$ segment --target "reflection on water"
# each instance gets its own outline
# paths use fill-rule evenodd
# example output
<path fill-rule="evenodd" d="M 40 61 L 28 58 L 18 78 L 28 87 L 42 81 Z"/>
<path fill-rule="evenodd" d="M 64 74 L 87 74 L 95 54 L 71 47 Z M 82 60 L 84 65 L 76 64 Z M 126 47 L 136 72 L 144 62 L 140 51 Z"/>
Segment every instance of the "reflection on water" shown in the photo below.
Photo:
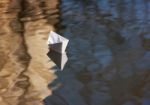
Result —
<path fill-rule="evenodd" d="M 60 33 L 66 37 L 70 40 L 68 51 L 69 60 L 63 72 L 57 72 L 58 79 L 49 86 L 54 88 L 56 84 L 63 84 L 60 88 L 54 91 L 54 95 L 49 97 L 46 99 L 47 105 L 51 105 L 50 101 L 54 96 L 56 100 L 55 92 L 56 93 L 61 95 L 68 105 L 150 105 L 150 39 L 150 30 L 149 32 L 150 24 L 150 1 L 148 0 L 85 0 L 62 0 L 61 9 L 61 16 L 62 20 L 61 24 Z M 58 102 L 54 104 L 60 105 L 61 103 Z"/>

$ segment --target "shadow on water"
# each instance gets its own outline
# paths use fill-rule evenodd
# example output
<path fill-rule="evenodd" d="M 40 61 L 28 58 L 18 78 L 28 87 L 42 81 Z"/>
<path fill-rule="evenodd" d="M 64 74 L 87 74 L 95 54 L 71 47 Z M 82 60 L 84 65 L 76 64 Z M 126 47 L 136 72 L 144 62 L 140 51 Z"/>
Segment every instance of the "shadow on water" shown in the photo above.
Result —
<path fill-rule="evenodd" d="M 149 29 L 150 25 L 150 15 L 146 13 L 150 8 L 150 1 L 136 0 L 131 1 L 119 0 L 112 1 L 108 0 L 92 0 L 94 1 L 87 0 L 84 3 L 83 0 L 62 0 L 60 5 L 61 13 L 61 21 L 60 25 L 64 27 L 59 29 L 59 33 L 66 37 L 70 39 L 70 42 L 67 51 L 69 60 L 66 66 L 62 72 L 58 71 L 55 72 L 58 78 L 52 83 L 49 84 L 49 88 L 53 90 L 52 95 L 48 96 L 44 101 L 45 105 L 150 105 L 150 41 L 150 33 Z"/>

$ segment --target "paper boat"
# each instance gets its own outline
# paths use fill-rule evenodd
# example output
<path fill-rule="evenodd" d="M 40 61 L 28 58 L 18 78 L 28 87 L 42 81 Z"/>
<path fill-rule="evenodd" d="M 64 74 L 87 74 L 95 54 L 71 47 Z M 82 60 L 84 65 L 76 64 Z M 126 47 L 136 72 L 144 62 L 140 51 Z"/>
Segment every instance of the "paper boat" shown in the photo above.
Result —
<path fill-rule="evenodd" d="M 68 60 L 68 58 L 66 54 L 66 52 L 62 53 L 62 54 L 57 52 L 53 50 L 50 50 L 47 54 L 50 59 L 61 69 L 59 70 L 63 70 L 63 69 L 65 65 Z"/>
<path fill-rule="evenodd" d="M 49 45 L 50 50 L 47 54 L 50 59 L 51 59 L 62 71 L 65 65 L 68 60 L 68 58 L 65 51 L 68 44 L 69 40 L 52 31 L 51 31 L 49 35 L 47 44 Z"/>
<path fill-rule="evenodd" d="M 49 45 L 50 49 L 60 53 L 65 53 L 66 48 L 68 44 L 69 40 L 52 31 L 51 31 L 49 35 L 48 41 L 47 44 Z"/>

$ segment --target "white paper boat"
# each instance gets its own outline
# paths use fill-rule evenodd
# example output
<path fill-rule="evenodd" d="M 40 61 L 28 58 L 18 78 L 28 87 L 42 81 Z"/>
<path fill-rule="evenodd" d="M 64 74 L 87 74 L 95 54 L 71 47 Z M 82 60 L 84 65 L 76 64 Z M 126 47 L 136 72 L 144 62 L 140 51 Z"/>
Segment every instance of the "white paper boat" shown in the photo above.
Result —
<path fill-rule="evenodd" d="M 66 52 L 65 52 L 62 54 L 53 50 L 50 50 L 47 54 L 50 59 L 61 69 L 59 70 L 63 70 L 64 67 L 68 60 L 68 56 L 67 58 Z"/>
<path fill-rule="evenodd" d="M 47 44 L 51 47 L 49 48 L 57 52 L 61 53 L 65 53 L 66 48 L 68 44 L 69 40 L 52 31 L 51 31 L 49 35 L 49 36 Z"/>

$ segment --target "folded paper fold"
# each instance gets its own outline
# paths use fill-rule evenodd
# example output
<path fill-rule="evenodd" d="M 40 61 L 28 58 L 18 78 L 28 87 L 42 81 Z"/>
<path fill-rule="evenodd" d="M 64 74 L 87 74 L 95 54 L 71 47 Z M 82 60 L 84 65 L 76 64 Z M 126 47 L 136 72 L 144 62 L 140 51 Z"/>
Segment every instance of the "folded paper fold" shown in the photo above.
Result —
<path fill-rule="evenodd" d="M 47 44 L 52 48 L 50 49 L 57 51 L 55 52 L 64 53 L 65 52 L 67 45 L 69 41 L 69 40 L 52 31 L 51 31 L 49 35 L 48 41 Z"/>

